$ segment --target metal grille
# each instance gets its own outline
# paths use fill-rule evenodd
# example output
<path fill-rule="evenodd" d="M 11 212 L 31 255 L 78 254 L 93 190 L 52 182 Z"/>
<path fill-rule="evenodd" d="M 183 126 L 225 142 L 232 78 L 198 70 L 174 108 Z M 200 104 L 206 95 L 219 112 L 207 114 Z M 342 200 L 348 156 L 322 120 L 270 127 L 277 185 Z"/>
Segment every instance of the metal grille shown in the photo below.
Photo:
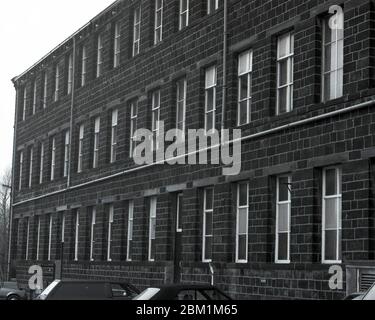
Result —
<path fill-rule="evenodd" d="M 361 273 L 360 279 L 360 283 L 359 288 L 361 292 L 364 292 L 368 290 L 375 282 L 375 273 Z"/>

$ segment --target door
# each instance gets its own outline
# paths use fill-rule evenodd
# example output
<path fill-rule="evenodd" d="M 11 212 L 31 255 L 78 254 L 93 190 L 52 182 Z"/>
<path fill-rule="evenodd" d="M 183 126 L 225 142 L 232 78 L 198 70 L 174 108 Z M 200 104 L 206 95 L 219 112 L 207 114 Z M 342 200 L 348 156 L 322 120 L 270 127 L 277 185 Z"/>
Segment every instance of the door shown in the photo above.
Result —
<path fill-rule="evenodd" d="M 176 219 L 174 220 L 176 221 L 175 228 L 175 237 L 174 260 L 174 283 L 178 283 L 180 282 L 181 274 L 182 269 L 181 271 L 182 254 L 181 256 L 182 248 L 182 236 L 183 232 L 182 223 L 182 219 L 183 197 L 183 193 L 178 193 L 176 199 L 175 206 L 174 210 Z"/>

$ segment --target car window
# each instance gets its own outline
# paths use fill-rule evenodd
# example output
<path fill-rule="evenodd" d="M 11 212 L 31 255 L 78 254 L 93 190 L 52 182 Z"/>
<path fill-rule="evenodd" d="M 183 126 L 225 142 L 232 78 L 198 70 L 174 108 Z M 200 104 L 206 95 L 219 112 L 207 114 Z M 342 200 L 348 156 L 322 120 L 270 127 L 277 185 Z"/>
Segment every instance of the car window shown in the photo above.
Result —
<path fill-rule="evenodd" d="M 112 297 L 117 298 L 132 298 L 138 295 L 138 293 L 135 288 L 133 288 L 130 286 L 125 284 L 117 283 L 111 283 L 110 285 L 112 296 Z"/>
<path fill-rule="evenodd" d="M 3 287 L 7 289 L 19 290 L 18 289 L 18 284 L 15 282 L 4 282 L 4 283 Z"/>
<path fill-rule="evenodd" d="M 364 298 L 364 300 L 375 300 L 375 285 L 372 286 L 372 287 L 367 293 Z"/>
<path fill-rule="evenodd" d="M 149 288 L 147 289 L 133 299 L 134 300 L 151 300 L 156 294 L 160 292 L 160 289 L 158 288 Z"/>
<path fill-rule="evenodd" d="M 106 299 L 105 288 L 105 283 L 71 283 L 67 282 L 67 283 L 62 282 L 58 288 L 54 291 L 48 299 L 51 300 L 101 300 Z"/>
<path fill-rule="evenodd" d="M 196 300 L 207 300 L 207 299 L 200 291 L 196 290 L 182 290 L 178 293 L 176 301 L 177 300 L 193 301 Z"/>
<path fill-rule="evenodd" d="M 211 289 L 213 290 L 203 290 L 203 293 L 207 296 L 208 296 L 210 300 L 215 300 L 219 301 L 224 300 L 229 300 L 228 297 L 227 297 L 222 294 L 217 290 Z"/>

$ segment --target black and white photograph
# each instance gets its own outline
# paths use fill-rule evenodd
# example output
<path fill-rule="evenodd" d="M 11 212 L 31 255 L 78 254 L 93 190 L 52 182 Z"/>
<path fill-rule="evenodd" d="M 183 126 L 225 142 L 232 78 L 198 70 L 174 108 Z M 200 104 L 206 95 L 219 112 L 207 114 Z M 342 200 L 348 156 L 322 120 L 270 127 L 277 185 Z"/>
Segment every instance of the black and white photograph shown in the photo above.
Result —
<path fill-rule="evenodd" d="M 157 317 L 188 316 L 193 319 L 201 316 L 234 317 L 247 311 L 243 301 L 314 301 L 375 300 L 375 0 L 98 0 L 13 0 L 0 3 L 0 88 L 1 106 L 0 129 L 0 301 L 20 300 L 43 307 L 44 301 L 79 300 L 116 301 L 132 306 L 127 313 L 142 319 Z"/>

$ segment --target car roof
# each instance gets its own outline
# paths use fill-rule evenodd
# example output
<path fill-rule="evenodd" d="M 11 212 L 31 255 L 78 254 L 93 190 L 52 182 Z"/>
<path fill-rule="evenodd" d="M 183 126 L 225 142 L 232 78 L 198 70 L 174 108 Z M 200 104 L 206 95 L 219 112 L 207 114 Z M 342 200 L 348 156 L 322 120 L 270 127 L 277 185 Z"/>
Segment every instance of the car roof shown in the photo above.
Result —
<path fill-rule="evenodd" d="M 73 284 L 80 283 L 97 284 L 103 284 L 107 283 L 114 284 L 129 284 L 129 283 L 121 281 L 105 280 L 79 280 L 75 279 L 69 280 L 60 280 L 56 279 L 60 282 L 58 283 L 75 283 Z"/>
<path fill-rule="evenodd" d="M 151 287 L 151 288 L 170 289 L 180 290 L 183 289 L 217 289 L 218 291 L 218 288 L 214 286 L 207 284 L 208 285 L 198 284 L 162 284 L 164 285 L 152 286 Z"/>

